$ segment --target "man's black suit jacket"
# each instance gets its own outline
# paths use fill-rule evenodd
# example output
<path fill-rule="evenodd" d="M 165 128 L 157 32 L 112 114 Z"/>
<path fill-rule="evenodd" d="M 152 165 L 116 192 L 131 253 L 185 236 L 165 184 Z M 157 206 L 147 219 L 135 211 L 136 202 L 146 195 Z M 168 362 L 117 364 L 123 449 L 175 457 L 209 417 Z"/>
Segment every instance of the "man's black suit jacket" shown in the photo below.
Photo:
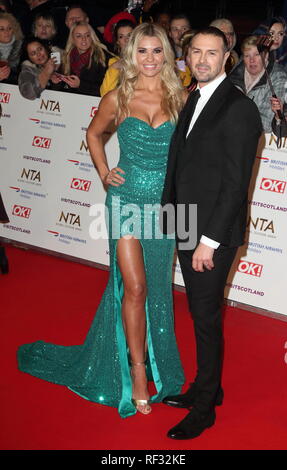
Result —
<path fill-rule="evenodd" d="M 197 243 L 202 234 L 226 246 L 238 246 L 244 243 L 244 237 L 246 226 L 248 189 L 259 137 L 263 131 L 260 116 L 256 105 L 232 84 L 229 79 L 225 78 L 215 91 L 203 109 L 186 140 L 186 136 L 191 118 L 192 98 L 191 94 L 179 117 L 178 123 L 170 144 L 166 178 L 162 198 L 162 206 L 168 203 L 177 204 L 197 204 Z"/>

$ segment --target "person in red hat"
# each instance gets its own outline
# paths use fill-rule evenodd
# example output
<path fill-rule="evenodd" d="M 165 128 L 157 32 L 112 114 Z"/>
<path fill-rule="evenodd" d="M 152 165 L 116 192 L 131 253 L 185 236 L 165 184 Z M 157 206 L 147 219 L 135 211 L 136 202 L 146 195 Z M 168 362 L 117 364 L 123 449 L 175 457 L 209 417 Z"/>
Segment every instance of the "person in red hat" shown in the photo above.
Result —
<path fill-rule="evenodd" d="M 127 45 L 132 32 L 136 25 L 130 20 L 126 19 L 123 19 L 118 21 L 114 28 L 113 33 L 113 46 L 116 56 L 109 59 L 108 66 L 104 79 L 100 88 L 100 95 L 103 96 L 110 91 L 116 88 L 118 84 L 120 70 L 122 66 L 122 59 L 121 61 L 122 54 Z"/>
<path fill-rule="evenodd" d="M 108 44 L 112 44 L 113 42 L 114 36 L 113 32 L 116 25 L 120 20 L 126 19 L 132 21 L 135 25 L 135 27 L 137 23 L 135 17 L 131 14 L 125 11 L 123 11 L 118 13 L 112 17 L 110 19 L 106 25 L 104 31 L 104 39 Z"/>

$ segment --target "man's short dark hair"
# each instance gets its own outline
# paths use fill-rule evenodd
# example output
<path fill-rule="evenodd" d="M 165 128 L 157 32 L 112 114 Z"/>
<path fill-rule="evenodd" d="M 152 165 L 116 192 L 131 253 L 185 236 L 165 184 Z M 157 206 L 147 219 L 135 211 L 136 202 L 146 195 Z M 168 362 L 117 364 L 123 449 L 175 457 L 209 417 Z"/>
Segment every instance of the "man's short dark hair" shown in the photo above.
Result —
<path fill-rule="evenodd" d="M 222 39 L 224 47 L 224 52 L 227 52 L 229 49 L 227 40 L 225 35 L 222 31 L 217 28 L 212 26 L 208 26 L 200 29 L 196 31 L 191 40 L 190 45 L 191 45 L 195 37 L 200 34 L 205 35 L 212 35 L 218 37 L 219 37 Z"/>
<path fill-rule="evenodd" d="M 81 4 L 71 4 L 67 9 L 66 14 L 70 11 L 74 9 L 79 9 L 83 11 L 83 13 L 87 15 L 88 17 L 87 13 Z"/>
<path fill-rule="evenodd" d="M 170 23 L 174 21 L 175 20 L 179 20 L 183 19 L 187 21 L 190 25 L 190 20 L 188 16 L 184 13 L 180 13 L 173 15 L 170 19 Z"/>

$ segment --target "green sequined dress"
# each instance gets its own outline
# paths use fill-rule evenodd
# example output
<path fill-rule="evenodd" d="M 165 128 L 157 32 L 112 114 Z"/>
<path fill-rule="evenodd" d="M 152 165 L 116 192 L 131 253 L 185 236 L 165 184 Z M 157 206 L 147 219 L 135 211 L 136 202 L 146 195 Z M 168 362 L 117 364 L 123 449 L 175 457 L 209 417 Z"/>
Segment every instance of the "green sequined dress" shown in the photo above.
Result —
<path fill-rule="evenodd" d="M 125 171 L 125 183 L 117 187 L 110 186 L 107 195 L 106 204 L 109 209 L 109 220 L 110 278 L 95 317 L 83 345 L 62 346 L 40 341 L 20 346 L 18 350 L 18 361 L 19 369 L 32 375 L 65 386 L 82 397 L 93 402 L 116 407 L 123 418 L 137 413 L 131 401 L 132 389 L 130 370 L 129 353 L 124 333 L 121 316 L 121 304 L 123 293 L 123 285 L 116 258 L 117 241 L 123 234 L 132 233 L 140 240 L 142 246 L 146 273 L 147 289 L 146 310 L 148 355 L 147 362 L 147 377 L 155 383 L 156 393 L 151 398 L 151 403 L 160 402 L 166 396 L 180 393 L 184 378 L 175 337 L 174 326 L 172 292 L 172 267 L 175 244 L 174 240 L 163 236 L 159 239 L 154 228 L 150 234 L 150 217 L 156 222 L 156 211 L 152 211 L 152 206 L 159 204 L 165 176 L 169 143 L 174 127 L 168 120 L 155 129 L 136 117 L 127 117 L 118 128 L 118 136 L 120 147 L 120 159 L 117 165 Z M 117 229 L 120 223 L 120 233 Z"/>

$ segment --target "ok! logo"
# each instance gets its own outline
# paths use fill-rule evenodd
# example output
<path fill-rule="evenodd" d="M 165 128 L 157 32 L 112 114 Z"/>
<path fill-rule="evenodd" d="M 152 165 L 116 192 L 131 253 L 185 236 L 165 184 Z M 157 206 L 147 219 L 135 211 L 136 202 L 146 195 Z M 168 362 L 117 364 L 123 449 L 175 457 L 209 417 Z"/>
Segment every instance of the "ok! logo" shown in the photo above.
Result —
<path fill-rule="evenodd" d="M 260 186 L 260 189 L 263 190 L 279 193 L 283 194 L 285 191 L 286 186 L 286 182 L 284 181 L 267 178 L 262 178 Z"/>
<path fill-rule="evenodd" d="M 91 181 L 86 180 L 77 178 L 73 178 L 70 186 L 73 189 L 80 190 L 88 192 L 90 188 L 91 182 Z"/>
<path fill-rule="evenodd" d="M 38 136 L 34 136 L 32 144 L 33 146 L 46 149 L 49 149 L 51 144 L 51 139 L 49 138 Z"/>
<path fill-rule="evenodd" d="M 98 107 L 94 106 L 91 108 L 90 117 L 94 117 L 98 110 Z"/>
<path fill-rule="evenodd" d="M 26 218 L 28 219 L 30 216 L 31 212 L 31 208 L 26 207 L 19 205 L 14 205 L 13 207 L 12 214 L 16 216 Z"/>
<path fill-rule="evenodd" d="M 240 260 L 238 267 L 238 272 L 254 276 L 259 277 L 261 277 L 262 272 L 263 268 L 263 265 L 252 262 L 245 260 Z"/>
<path fill-rule="evenodd" d="M 0 94 L 0 103 L 9 103 L 11 94 L 10 93 L 6 93 L 2 92 Z"/>

